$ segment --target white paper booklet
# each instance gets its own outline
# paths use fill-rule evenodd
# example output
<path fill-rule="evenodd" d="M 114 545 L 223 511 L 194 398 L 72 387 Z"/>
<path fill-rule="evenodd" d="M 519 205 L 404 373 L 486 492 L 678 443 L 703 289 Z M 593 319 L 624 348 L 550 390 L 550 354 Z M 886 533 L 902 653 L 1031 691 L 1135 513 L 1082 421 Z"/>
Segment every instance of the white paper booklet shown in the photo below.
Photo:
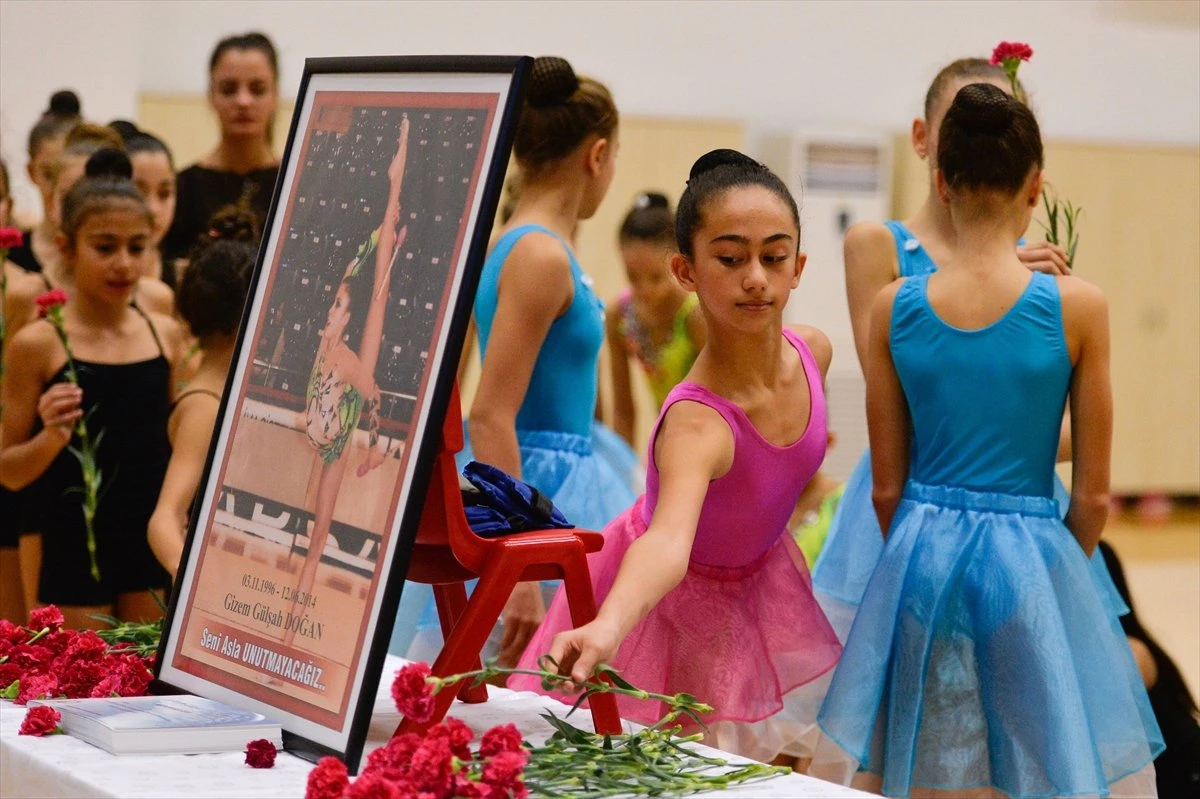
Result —
<path fill-rule="evenodd" d="M 250 741 L 264 738 L 281 747 L 281 725 L 260 714 L 194 695 L 167 695 L 86 699 L 32 700 L 29 706 L 48 705 L 59 711 L 62 717 L 60 725 L 65 732 L 114 754 L 194 754 L 243 750 Z"/>

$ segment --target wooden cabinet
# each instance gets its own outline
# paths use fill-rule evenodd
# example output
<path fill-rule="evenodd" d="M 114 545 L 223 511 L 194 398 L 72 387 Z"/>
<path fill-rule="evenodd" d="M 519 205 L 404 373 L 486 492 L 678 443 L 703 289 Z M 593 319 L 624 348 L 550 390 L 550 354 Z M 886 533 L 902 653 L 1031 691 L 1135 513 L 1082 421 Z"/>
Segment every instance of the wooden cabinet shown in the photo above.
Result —
<path fill-rule="evenodd" d="M 1115 416 L 1111 486 L 1116 494 L 1167 493 L 1181 495 L 1200 494 L 1200 149 L 1052 141 L 1046 143 L 1046 177 L 1060 196 L 1083 208 L 1075 273 L 1103 288 L 1110 302 L 1111 356 Z M 924 199 L 928 167 L 912 153 L 907 136 L 896 137 L 895 215 L 904 218 Z M 1026 238 L 1035 242 L 1044 234 L 1036 219 L 1045 219 L 1040 209 Z"/>

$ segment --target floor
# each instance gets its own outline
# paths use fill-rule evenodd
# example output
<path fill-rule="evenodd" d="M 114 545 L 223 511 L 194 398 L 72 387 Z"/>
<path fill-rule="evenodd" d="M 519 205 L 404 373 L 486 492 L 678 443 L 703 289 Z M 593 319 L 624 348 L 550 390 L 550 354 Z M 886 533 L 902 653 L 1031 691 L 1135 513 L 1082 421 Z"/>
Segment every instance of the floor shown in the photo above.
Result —
<path fill-rule="evenodd" d="M 1135 511 L 1124 512 L 1111 517 L 1104 536 L 1118 554 L 1123 564 L 1134 606 L 1143 625 L 1177 663 L 1194 696 L 1200 697 L 1200 509 L 1193 505 L 1173 511 L 1166 519 L 1145 520 Z"/>

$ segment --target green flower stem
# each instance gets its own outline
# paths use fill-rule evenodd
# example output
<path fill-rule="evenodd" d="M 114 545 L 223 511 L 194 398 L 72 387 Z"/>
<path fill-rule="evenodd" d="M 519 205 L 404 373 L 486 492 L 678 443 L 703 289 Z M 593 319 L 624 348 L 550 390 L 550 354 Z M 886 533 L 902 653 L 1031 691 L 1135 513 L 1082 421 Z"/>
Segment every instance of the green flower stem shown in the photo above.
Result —
<path fill-rule="evenodd" d="M 80 439 L 81 445 L 79 449 L 69 448 L 81 465 L 84 498 L 82 506 L 86 532 L 86 543 L 89 555 L 90 571 L 93 581 L 100 582 L 100 573 L 96 552 L 96 539 L 94 527 L 94 520 L 98 506 L 101 481 L 101 472 L 96 463 L 95 452 L 99 445 L 100 436 L 93 442 L 89 434 L 86 415 L 75 424 L 74 432 Z M 51 322 L 66 352 L 66 373 L 69 383 L 79 386 L 79 377 L 66 331 L 61 305 L 48 310 L 47 317 Z"/>
<path fill-rule="evenodd" d="M 571 711 L 593 693 L 608 693 L 661 702 L 669 708 L 659 721 L 634 733 L 606 735 L 585 732 L 550 714 L 542 715 L 556 731 L 541 746 L 527 746 L 530 756 L 522 776 L 531 795 L 541 797 L 675 796 L 707 791 L 770 778 L 786 773 L 791 769 L 760 764 L 731 765 L 724 759 L 699 754 L 686 746 L 702 741 L 703 733 L 682 734 L 677 721 L 684 715 L 700 723 L 699 714 L 713 710 L 686 693 L 669 696 L 636 689 L 608 666 L 600 666 Z M 491 678 L 516 674 L 538 677 L 547 689 L 574 682 L 550 669 L 507 669 L 490 665 L 478 670 L 445 678 L 427 677 L 434 692 L 470 679 L 479 684 Z M 474 771 L 483 767 L 483 760 L 472 761 L 467 767 Z"/>

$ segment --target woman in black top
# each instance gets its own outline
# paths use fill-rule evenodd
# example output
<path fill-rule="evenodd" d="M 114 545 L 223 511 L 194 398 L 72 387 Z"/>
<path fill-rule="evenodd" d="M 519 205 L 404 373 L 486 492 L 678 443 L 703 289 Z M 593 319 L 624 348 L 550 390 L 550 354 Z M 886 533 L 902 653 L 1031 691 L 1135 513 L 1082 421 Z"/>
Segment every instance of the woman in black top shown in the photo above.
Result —
<path fill-rule="evenodd" d="M 178 174 L 175 220 L 162 245 L 164 264 L 185 257 L 200 235 L 206 232 L 212 215 L 224 206 L 241 204 L 255 212 L 261 225 L 270 206 L 279 165 L 271 144 L 271 128 L 278 104 L 278 68 L 276 51 L 269 38 L 260 33 L 249 33 L 220 40 L 210 58 L 209 101 L 220 123 L 221 137 L 216 147 L 198 162 Z"/>
<path fill-rule="evenodd" d="M 1197 706 L 1176 665 L 1158 643 L 1143 627 L 1133 606 L 1122 566 L 1111 546 L 1101 539 L 1099 548 L 1120 594 L 1131 611 L 1120 619 L 1143 676 L 1152 708 L 1161 730 L 1166 749 L 1154 762 L 1159 799 L 1193 799 L 1200 796 L 1200 725 L 1197 718 Z"/>

